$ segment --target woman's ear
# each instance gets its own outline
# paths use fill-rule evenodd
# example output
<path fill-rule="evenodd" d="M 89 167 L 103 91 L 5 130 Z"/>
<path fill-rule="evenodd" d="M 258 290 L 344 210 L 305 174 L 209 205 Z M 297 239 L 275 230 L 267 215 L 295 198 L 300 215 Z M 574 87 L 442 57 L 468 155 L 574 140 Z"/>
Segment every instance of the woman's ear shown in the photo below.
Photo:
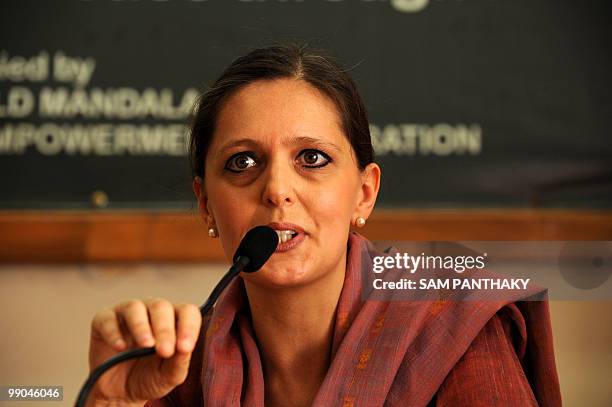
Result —
<path fill-rule="evenodd" d="M 193 178 L 192 187 L 195 195 L 198 202 L 198 206 L 200 214 L 205 222 L 210 223 L 212 216 L 208 210 L 208 198 L 205 192 L 204 181 L 201 177 L 197 176 Z"/>
<path fill-rule="evenodd" d="M 359 199 L 356 210 L 355 217 L 361 217 L 367 219 L 370 215 L 374 207 L 377 197 L 380 185 L 381 171 L 380 167 L 375 163 L 369 163 L 362 172 L 361 177 L 361 188 L 359 196 Z"/>

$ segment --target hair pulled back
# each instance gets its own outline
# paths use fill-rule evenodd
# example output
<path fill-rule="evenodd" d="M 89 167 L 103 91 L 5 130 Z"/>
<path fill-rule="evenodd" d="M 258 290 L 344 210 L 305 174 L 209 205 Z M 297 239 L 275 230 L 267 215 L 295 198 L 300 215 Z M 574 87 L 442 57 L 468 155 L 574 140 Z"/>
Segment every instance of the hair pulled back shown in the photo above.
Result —
<path fill-rule="evenodd" d="M 259 80 L 268 80 L 284 78 L 293 78 L 303 80 L 315 87 L 329 97 L 335 104 L 339 112 L 344 132 L 355 152 L 360 170 L 364 169 L 374 158 L 366 110 L 355 84 L 344 68 L 330 57 L 321 52 L 310 50 L 305 46 L 291 45 L 278 45 L 253 50 L 247 54 L 238 58 L 226 68 L 210 89 L 200 95 L 197 102 L 190 131 L 189 154 L 193 177 L 204 177 L 205 159 L 215 128 L 217 116 L 226 100 L 239 89 L 252 82 Z"/>

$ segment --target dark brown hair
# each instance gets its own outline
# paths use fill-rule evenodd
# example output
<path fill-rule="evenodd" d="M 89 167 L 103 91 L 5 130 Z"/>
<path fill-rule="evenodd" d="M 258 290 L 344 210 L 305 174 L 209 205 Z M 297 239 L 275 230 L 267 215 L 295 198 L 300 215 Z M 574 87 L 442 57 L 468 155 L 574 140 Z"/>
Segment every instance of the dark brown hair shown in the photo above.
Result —
<path fill-rule="evenodd" d="M 292 78 L 304 80 L 321 91 L 333 100 L 340 113 L 343 129 L 355 153 L 361 170 L 374 160 L 374 156 L 366 111 L 363 102 L 353 81 L 341 65 L 320 51 L 309 50 L 306 46 L 290 45 L 283 45 L 256 49 L 237 59 L 228 67 L 207 91 L 201 94 L 196 105 L 190 132 L 189 154 L 191 163 L 192 175 L 204 177 L 205 160 L 215 127 L 216 118 L 225 100 L 242 87 L 256 80 L 268 80 L 280 78 Z"/>

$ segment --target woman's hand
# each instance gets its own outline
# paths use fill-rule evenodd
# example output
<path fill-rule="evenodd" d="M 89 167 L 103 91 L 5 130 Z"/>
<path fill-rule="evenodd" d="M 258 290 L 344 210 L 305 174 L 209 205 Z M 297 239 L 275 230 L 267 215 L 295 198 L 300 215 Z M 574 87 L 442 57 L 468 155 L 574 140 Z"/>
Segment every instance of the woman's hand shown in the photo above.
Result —
<path fill-rule="evenodd" d="M 143 406 L 147 400 L 160 398 L 184 381 L 187 375 L 191 355 L 199 334 L 201 323 L 201 316 L 198 306 L 191 304 L 182 304 L 174 305 L 163 299 L 150 299 L 145 301 L 131 300 L 97 312 L 92 321 L 89 357 L 90 369 L 93 369 L 115 354 L 133 347 L 154 347 L 157 354 L 120 363 L 102 375 L 91 393 L 88 405 L 104 405 L 111 402 L 115 405 Z"/>

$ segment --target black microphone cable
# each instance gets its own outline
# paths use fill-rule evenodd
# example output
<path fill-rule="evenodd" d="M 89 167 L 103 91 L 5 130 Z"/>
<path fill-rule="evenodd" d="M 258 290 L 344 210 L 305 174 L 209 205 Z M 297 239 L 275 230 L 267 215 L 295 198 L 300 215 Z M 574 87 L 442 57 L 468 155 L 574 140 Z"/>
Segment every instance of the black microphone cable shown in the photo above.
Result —
<path fill-rule="evenodd" d="M 202 316 L 209 312 L 222 292 L 232 280 L 242 271 L 251 273 L 259 270 L 274 252 L 278 244 L 278 235 L 274 230 L 266 226 L 257 226 L 249 231 L 242 240 L 233 258 L 234 263 L 213 289 L 205 303 L 199 308 Z M 126 350 L 110 358 L 91 371 L 79 393 L 75 405 L 77 407 L 84 407 L 87 400 L 95 384 L 102 374 L 114 366 L 124 361 L 155 354 L 155 347 L 146 347 Z"/>

